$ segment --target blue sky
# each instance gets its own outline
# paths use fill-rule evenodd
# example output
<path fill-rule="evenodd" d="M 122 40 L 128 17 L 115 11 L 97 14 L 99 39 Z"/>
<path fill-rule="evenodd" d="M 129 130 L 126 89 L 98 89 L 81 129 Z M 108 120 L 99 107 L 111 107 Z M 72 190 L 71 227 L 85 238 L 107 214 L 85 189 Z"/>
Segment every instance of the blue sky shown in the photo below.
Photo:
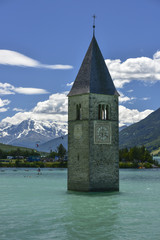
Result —
<path fill-rule="evenodd" d="M 103 55 L 116 86 L 121 95 L 120 102 L 120 125 L 129 124 L 141 120 L 154 110 L 160 107 L 159 100 L 160 78 L 160 33 L 159 29 L 160 17 L 160 4 L 159 0 L 85 0 L 78 1 L 72 0 L 0 0 L 0 30 L 1 34 L 0 41 L 0 121 L 5 122 L 18 123 L 23 120 L 31 118 L 60 121 L 67 121 L 67 104 L 66 95 L 70 88 L 70 84 L 74 81 L 89 45 L 92 38 L 92 27 L 93 21 L 92 16 L 96 13 L 96 38 Z"/>

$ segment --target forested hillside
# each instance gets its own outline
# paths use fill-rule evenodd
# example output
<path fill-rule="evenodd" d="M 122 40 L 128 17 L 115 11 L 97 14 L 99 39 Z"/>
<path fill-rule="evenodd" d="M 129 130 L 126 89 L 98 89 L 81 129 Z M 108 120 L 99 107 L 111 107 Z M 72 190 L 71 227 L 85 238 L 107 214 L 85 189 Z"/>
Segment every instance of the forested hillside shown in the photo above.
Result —
<path fill-rule="evenodd" d="M 120 143 L 120 148 L 125 148 L 125 147 L 129 148 L 135 146 L 140 146 L 144 145 L 150 151 L 157 149 L 160 147 L 160 108 L 158 109 L 152 113 L 147 117 L 139 122 L 132 125 L 122 130 L 119 135 Z"/>

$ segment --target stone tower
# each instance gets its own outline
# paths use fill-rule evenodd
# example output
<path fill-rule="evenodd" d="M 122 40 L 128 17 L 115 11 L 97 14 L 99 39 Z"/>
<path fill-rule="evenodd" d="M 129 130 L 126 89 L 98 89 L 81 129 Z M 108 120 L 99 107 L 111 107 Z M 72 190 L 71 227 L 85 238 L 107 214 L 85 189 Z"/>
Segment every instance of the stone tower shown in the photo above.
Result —
<path fill-rule="evenodd" d="M 79 191 L 119 191 L 119 156 L 118 123 L 118 97 L 119 95 L 116 90 L 109 72 L 94 35 L 93 37 L 72 88 L 68 95 L 68 190 Z"/>

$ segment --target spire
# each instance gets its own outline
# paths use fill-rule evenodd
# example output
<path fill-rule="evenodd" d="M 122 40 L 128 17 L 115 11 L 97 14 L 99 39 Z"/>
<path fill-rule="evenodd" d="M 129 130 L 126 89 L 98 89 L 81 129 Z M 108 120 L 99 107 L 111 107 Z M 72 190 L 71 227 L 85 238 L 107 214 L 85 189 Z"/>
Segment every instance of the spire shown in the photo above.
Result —
<path fill-rule="evenodd" d="M 68 96 L 72 96 L 80 94 L 91 93 L 103 94 L 110 95 L 119 95 L 115 88 L 114 84 L 111 77 L 100 50 L 94 35 L 93 36 L 93 37 L 87 52 L 81 66 L 72 88 L 69 93 Z"/>

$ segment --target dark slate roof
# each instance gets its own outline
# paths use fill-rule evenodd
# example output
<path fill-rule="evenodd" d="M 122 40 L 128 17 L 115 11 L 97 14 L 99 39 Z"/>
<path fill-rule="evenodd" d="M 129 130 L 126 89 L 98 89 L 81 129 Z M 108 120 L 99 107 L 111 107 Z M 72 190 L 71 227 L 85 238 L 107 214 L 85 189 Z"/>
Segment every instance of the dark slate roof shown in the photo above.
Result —
<path fill-rule="evenodd" d="M 115 88 L 114 84 L 111 77 L 103 57 L 96 40 L 94 35 L 93 37 L 87 52 L 81 66 L 77 76 L 73 85 L 68 95 L 69 96 L 70 96 L 87 93 L 93 93 L 111 95 L 119 95 Z"/>

